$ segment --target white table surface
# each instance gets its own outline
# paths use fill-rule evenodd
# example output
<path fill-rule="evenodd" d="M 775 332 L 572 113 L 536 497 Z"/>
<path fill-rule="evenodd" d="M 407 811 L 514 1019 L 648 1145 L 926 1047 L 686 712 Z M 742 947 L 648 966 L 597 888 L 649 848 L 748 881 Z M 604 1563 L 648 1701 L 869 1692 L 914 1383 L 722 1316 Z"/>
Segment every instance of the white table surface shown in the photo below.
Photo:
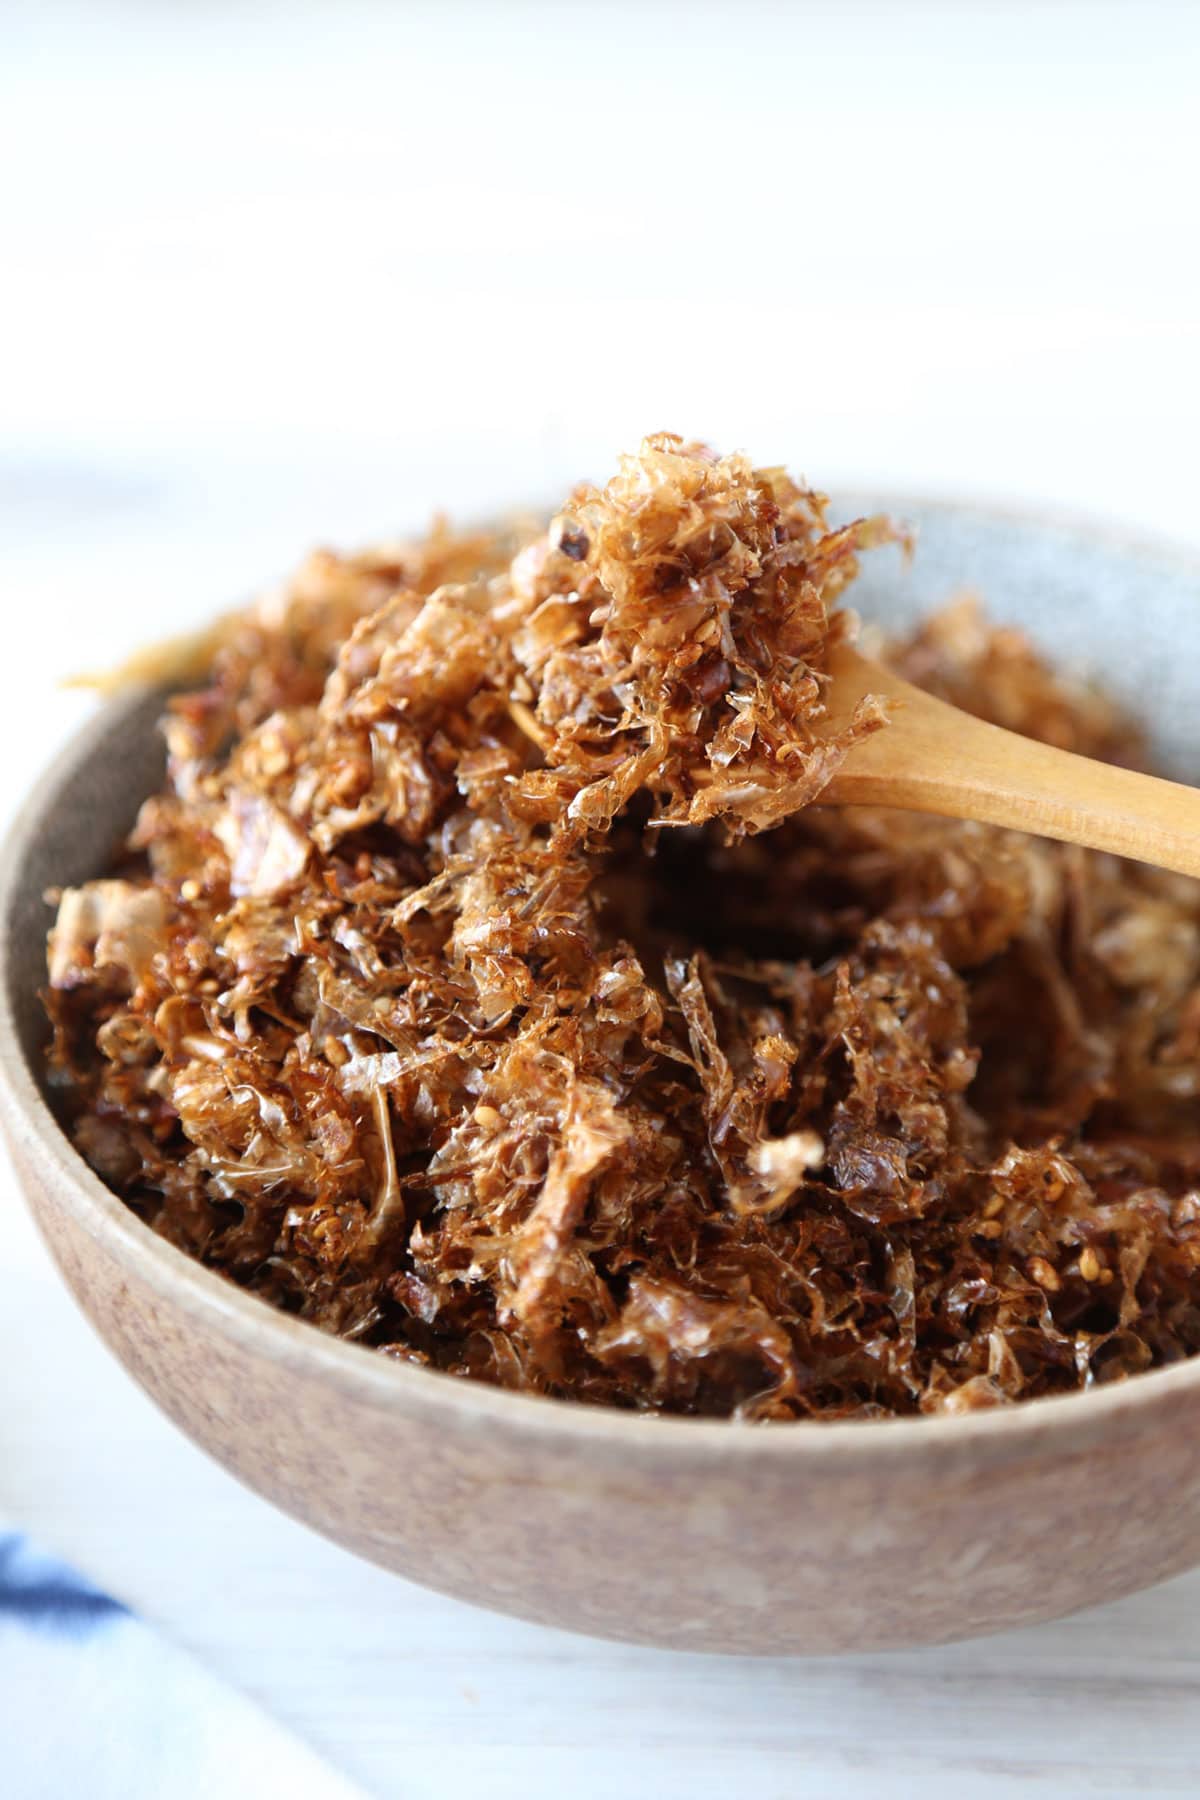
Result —
<path fill-rule="evenodd" d="M 1180 6 L 679 6 L 637 6 L 9 7 L 0 11 L 0 678 L 0 813 L 12 812 L 35 769 L 90 704 L 57 681 L 222 607 L 318 541 L 350 542 L 420 520 L 447 495 L 469 514 L 603 470 L 619 443 L 666 424 L 798 464 L 812 478 L 1044 498 L 1200 542 L 1195 445 L 1200 403 L 1200 254 L 1194 229 L 1200 8 Z M 372 1793 L 414 1800 L 597 1795 L 1096 1796 L 1194 1794 L 1200 1784 L 1200 1573 L 1074 1620 L 951 1649 L 813 1663 L 692 1658 L 603 1645 L 490 1616 L 383 1575 L 326 1544 L 240 1488 L 162 1420 L 92 1338 L 52 1272 L 0 1163 L 0 1512 L 26 1523 L 303 1735 Z"/>

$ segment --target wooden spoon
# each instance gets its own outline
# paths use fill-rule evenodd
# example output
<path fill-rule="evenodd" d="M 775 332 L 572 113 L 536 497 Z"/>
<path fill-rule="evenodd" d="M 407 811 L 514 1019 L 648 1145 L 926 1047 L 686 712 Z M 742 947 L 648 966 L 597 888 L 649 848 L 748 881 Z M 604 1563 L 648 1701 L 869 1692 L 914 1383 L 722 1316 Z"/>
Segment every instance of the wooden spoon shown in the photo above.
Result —
<path fill-rule="evenodd" d="M 993 824 L 1113 853 L 1189 875 L 1200 876 L 1200 790 L 1119 768 L 1036 742 L 974 718 L 916 688 L 846 644 L 831 653 L 828 701 L 831 726 L 845 723 L 864 694 L 880 695 L 888 704 L 890 724 L 854 746 L 820 797 L 821 803 L 882 805 Z"/>

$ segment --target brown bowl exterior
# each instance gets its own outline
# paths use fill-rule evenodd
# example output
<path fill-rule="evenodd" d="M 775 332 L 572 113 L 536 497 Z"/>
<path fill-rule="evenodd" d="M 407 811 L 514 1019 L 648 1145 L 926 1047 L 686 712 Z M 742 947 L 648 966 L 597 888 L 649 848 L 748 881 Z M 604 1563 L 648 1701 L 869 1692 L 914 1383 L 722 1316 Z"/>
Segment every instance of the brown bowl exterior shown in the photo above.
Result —
<path fill-rule="evenodd" d="M 21 1184 L 56 1261 L 98 1333 L 162 1409 L 244 1483 L 344 1546 L 403 1575 L 474 1602 L 569 1629 L 674 1648 L 766 1654 L 841 1652 L 939 1641 L 1043 1619 L 1124 1594 L 1200 1562 L 1200 1360 L 1094 1393 L 961 1418 L 827 1425 L 745 1425 L 635 1416 L 515 1395 L 392 1361 L 278 1314 L 159 1240 L 88 1170 L 59 1128 L 40 1087 L 46 885 L 96 872 L 162 766 L 152 727 L 159 697 L 143 694 L 107 707 L 41 782 L 9 839 L 0 904 L 0 1108 Z"/>

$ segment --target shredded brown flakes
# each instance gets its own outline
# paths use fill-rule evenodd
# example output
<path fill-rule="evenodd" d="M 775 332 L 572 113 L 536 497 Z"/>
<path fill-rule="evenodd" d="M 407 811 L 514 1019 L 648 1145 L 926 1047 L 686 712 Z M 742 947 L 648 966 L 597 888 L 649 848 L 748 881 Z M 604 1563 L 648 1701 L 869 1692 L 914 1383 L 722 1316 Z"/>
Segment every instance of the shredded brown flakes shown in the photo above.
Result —
<path fill-rule="evenodd" d="M 825 725 L 826 651 L 848 625 L 835 608 L 863 550 L 899 534 L 886 519 L 830 530 L 823 500 L 784 475 L 665 436 L 647 440 L 604 489 L 579 488 L 547 531 L 457 536 L 441 525 L 422 544 L 311 559 L 290 586 L 208 640 L 204 684 L 173 698 L 165 722 L 170 768 L 113 871 L 62 898 L 50 943 L 51 1066 L 81 1152 L 156 1231 L 273 1304 L 392 1355 L 502 1385 L 625 1407 L 764 1419 L 969 1410 L 1119 1378 L 1200 1350 L 1200 887 L 1191 881 L 1015 834 L 910 815 L 811 806 L 853 740 L 886 722 L 869 700 L 840 734 Z M 964 602 L 889 652 L 904 673 L 973 712 L 1092 756 L 1136 761 L 1138 735 L 1098 694 L 1076 690 Z"/>

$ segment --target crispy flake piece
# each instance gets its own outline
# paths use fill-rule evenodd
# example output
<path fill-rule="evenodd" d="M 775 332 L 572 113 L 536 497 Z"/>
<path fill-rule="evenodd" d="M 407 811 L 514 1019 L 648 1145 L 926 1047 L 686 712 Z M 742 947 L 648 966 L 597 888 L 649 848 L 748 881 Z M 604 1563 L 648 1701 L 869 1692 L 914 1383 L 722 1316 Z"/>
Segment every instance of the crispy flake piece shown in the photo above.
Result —
<path fill-rule="evenodd" d="M 822 789 L 856 739 L 887 724 L 871 698 L 839 733 L 827 727 L 827 650 L 852 624 L 837 608 L 861 552 L 903 536 L 883 518 L 829 528 L 823 499 L 785 475 L 663 434 L 623 459 L 608 485 L 573 491 L 549 527 L 458 535 L 441 523 L 421 542 L 311 558 L 288 586 L 153 667 L 192 682 L 167 708 L 168 773 L 112 872 L 61 895 L 48 958 L 52 1074 L 81 1152 L 158 1232 L 272 1304 L 385 1353 L 504 1386 L 628 1408 L 778 1420 L 972 1410 L 1127 1376 L 1200 1351 L 1200 889 L 1193 883 L 1074 849 L 939 819 L 819 806 Z M 1024 641 L 961 600 L 887 652 L 908 676 L 983 717 L 1090 755 L 1134 762 L 1139 738 L 1104 700 L 1055 676 Z"/>

